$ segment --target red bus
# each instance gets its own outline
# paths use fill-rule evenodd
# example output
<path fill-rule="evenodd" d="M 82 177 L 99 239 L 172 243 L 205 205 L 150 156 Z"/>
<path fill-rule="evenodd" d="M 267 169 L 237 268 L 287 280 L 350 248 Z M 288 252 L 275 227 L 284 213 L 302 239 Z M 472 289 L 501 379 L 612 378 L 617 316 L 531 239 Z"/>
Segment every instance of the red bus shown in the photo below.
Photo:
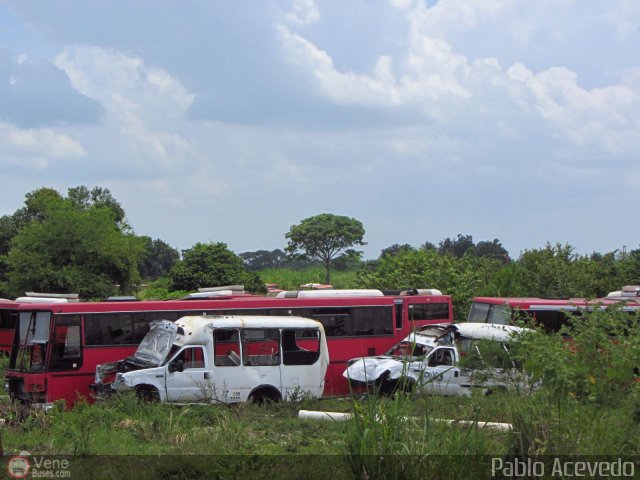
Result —
<path fill-rule="evenodd" d="M 331 360 L 325 379 L 325 395 L 348 394 L 348 384 L 342 376 L 347 361 L 355 357 L 381 354 L 408 334 L 415 327 L 430 324 L 453 323 L 452 298 L 435 290 L 417 290 L 384 293 L 377 290 L 317 290 L 279 293 L 279 298 L 248 295 L 228 295 L 206 298 L 199 294 L 192 300 L 55 303 L 19 304 L 11 359 L 5 373 L 11 399 L 29 403 L 47 404 L 63 398 L 70 405 L 80 396 L 90 397 L 89 386 L 94 381 L 96 365 L 122 359 L 132 354 L 146 333 L 152 320 L 175 320 L 186 315 L 293 315 L 318 320 L 324 325 Z"/>
<path fill-rule="evenodd" d="M 13 341 L 14 332 L 17 318 L 17 303 L 13 301 L 4 299 L 0 299 L 0 355 L 9 355 Z"/>
<path fill-rule="evenodd" d="M 640 307 L 640 287 L 634 286 L 628 286 L 619 291 L 610 293 L 607 297 L 589 300 L 584 298 L 552 299 L 529 297 L 476 297 L 472 302 L 468 316 L 467 321 L 478 323 L 513 324 L 520 318 L 526 316 L 548 332 L 556 332 L 567 322 L 568 316 L 586 309 L 603 308 L 625 302 L 623 310 L 634 312 Z"/>

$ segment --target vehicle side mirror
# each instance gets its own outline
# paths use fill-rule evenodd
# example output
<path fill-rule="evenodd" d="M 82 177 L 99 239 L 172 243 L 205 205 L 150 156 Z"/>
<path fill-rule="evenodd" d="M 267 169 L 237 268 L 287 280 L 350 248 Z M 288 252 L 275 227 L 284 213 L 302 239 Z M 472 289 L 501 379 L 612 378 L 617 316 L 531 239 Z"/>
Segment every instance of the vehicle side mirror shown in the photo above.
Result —
<path fill-rule="evenodd" d="M 176 360 L 175 360 L 169 364 L 169 372 L 173 373 L 174 372 L 182 372 L 184 369 L 184 361 L 180 359 Z"/>

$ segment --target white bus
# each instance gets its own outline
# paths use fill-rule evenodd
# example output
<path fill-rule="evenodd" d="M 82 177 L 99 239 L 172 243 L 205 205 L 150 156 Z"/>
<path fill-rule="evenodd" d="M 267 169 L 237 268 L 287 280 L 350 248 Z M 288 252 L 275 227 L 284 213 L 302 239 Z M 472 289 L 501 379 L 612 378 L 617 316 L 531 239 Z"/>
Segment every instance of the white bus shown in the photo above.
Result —
<path fill-rule="evenodd" d="M 325 375 L 329 362 L 329 358 L 324 330 L 321 323 L 305 318 L 289 316 L 185 316 L 173 322 L 163 320 L 152 322 L 151 329 L 133 355 L 117 362 L 99 365 L 96 370 L 96 384 L 91 387 L 95 391 L 134 389 L 141 398 L 155 401 L 185 403 L 234 403 L 250 400 L 254 401 L 290 399 L 300 396 L 320 397 L 323 392 Z"/>

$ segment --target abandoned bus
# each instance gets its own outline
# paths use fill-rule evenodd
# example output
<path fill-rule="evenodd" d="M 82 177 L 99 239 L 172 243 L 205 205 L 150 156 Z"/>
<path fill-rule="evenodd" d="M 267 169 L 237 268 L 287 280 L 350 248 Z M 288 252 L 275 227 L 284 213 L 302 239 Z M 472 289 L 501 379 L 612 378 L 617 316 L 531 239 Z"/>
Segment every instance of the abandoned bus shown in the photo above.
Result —
<path fill-rule="evenodd" d="M 18 316 L 17 305 L 24 303 L 45 302 L 49 303 L 56 302 L 60 302 L 77 301 L 78 294 L 51 294 L 30 292 L 26 292 L 25 297 L 20 297 L 13 301 L 5 299 L 0 299 L 0 355 L 10 355 Z"/>
<path fill-rule="evenodd" d="M 17 318 L 17 303 L 13 301 L 4 299 L 0 299 L 0 355 L 9 355 L 13 341 L 14 332 Z"/>
<path fill-rule="evenodd" d="M 329 360 L 326 341 L 322 324 L 316 321 L 292 316 L 186 316 L 174 322 L 156 320 L 134 354 L 117 362 L 99 365 L 96 370 L 96 382 L 92 389 L 98 391 L 114 391 L 134 390 L 141 399 L 168 402 L 234 403 L 248 401 L 289 400 L 305 396 L 316 398 L 322 395 L 326 371 Z"/>
<path fill-rule="evenodd" d="M 568 317 L 586 309 L 603 308 L 625 302 L 622 309 L 632 312 L 637 310 L 640 306 L 640 287 L 634 286 L 628 286 L 617 292 L 613 292 L 605 297 L 591 300 L 583 298 L 553 299 L 526 297 L 474 297 L 466 322 L 476 323 L 515 324 L 520 319 L 527 318 L 547 332 L 556 332 L 567 323 Z"/>
<path fill-rule="evenodd" d="M 152 320 L 174 320 L 187 315 L 242 315 L 297 316 L 319 321 L 324 327 L 331 360 L 325 378 L 325 395 L 348 394 L 348 385 L 342 374 L 350 358 L 380 354 L 409 334 L 413 328 L 430 324 L 453 323 L 451 297 L 436 290 L 416 290 L 386 294 L 378 290 L 305 290 L 279 293 L 279 298 L 235 294 L 207 296 L 205 291 L 188 300 L 52 303 L 20 304 L 9 364 L 5 370 L 6 384 L 12 399 L 30 403 L 49 403 L 62 399 L 71 404 L 80 396 L 88 397 L 97 365 L 119 360 L 132 354 L 149 329 Z"/>

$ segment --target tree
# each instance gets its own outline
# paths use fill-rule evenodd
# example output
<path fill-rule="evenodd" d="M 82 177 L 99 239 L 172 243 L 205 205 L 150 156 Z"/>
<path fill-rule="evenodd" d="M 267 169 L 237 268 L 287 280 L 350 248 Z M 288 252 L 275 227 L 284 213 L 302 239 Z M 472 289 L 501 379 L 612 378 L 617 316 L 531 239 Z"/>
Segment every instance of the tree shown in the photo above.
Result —
<path fill-rule="evenodd" d="M 5 259 L 8 272 L 8 281 L 5 289 L 14 295 L 19 295 L 28 290 L 62 293 L 76 292 L 86 298 L 103 298 L 116 292 L 129 293 L 139 279 L 137 265 L 138 258 L 142 250 L 141 242 L 132 234 L 123 232 L 116 224 L 116 216 L 111 208 L 101 205 L 92 205 L 85 208 L 78 208 L 73 201 L 64 198 L 52 189 L 41 189 L 27 194 L 26 207 L 20 214 L 29 219 L 11 241 L 11 247 Z"/>
<path fill-rule="evenodd" d="M 160 239 L 152 239 L 147 236 L 139 237 L 144 246 L 143 252 L 139 260 L 138 266 L 141 278 L 147 280 L 154 280 L 167 275 L 175 263 L 180 260 L 180 255 L 178 251 Z"/>
<path fill-rule="evenodd" d="M 358 286 L 364 288 L 374 288 L 384 290 L 436 288 L 452 296 L 454 304 L 454 313 L 457 319 L 466 318 L 471 298 L 487 293 L 485 289 L 495 272 L 503 266 L 501 261 L 467 255 L 459 259 L 451 255 L 441 255 L 433 250 L 402 249 L 395 255 L 384 255 L 377 262 L 375 270 L 371 272 L 360 272 L 358 280 Z"/>
<path fill-rule="evenodd" d="M 482 241 L 477 243 L 474 249 L 474 255 L 481 257 L 486 257 L 498 259 L 505 261 L 507 264 L 509 260 L 509 255 L 507 250 L 503 247 L 501 243 L 497 238 L 492 241 Z"/>
<path fill-rule="evenodd" d="M 286 264 L 288 259 L 285 253 L 281 249 L 276 249 L 272 251 L 260 250 L 253 252 L 245 252 L 238 255 L 242 258 L 248 270 L 253 271 L 262 270 L 268 268 L 275 268 L 280 267 Z"/>
<path fill-rule="evenodd" d="M 121 205 L 112 195 L 108 188 L 95 187 L 90 191 L 86 186 L 78 186 L 80 187 L 69 188 L 67 197 L 75 208 L 87 210 L 92 207 L 105 207 L 110 209 L 114 215 L 114 219 L 118 225 L 122 225 L 125 218 L 125 213 Z"/>
<path fill-rule="evenodd" d="M 291 258 L 321 261 L 326 271 L 325 282 L 330 283 L 332 260 L 344 253 L 354 245 L 367 245 L 363 240 L 365 231 L 361 222 L 354 218 L 325 213 L 304 219 L 298 225 L 293 225 L 285 236 L 288 240 L 288 244 L 285 250 Z M 354 255 L 360 257 L 362 252 L 350 250 L 348 255 L 353 259 Z"/>
<path fill-rule="evenodd" d="M 464 235 L 458 234 L 456 239 L 454 240 L 447 238 L 439 243 L 438 251 L 441 255 L 450 254 L 457 258 L 462 258 L 469 249 L 474 250 L 474 243 L 471 235 Z"/>
<path fill-rule="evenodd" d="M 430 250 L 436 251 L 437 249 L 436 245 L 433 243 L 429 241 L 427 241 L 419 248 L 426 251 L 432 251 Z"/>
<path fill-rule="evenodd" d="M 382 250 L 379 258 L 389 255 L 394 256 L 399 254 L 400 252 L 405 251 L 415 250 L 411 245 L 407 244 L 394 244 Z"/>
<path fill-rule="evenodd" d="M 196 243 L 193 247 L 182 252 L 182 259 L 175 264 L 169 273 L 173 290 L 194 290 L 198 288 L 238 284 L 243 284 L 247 290 L 257 293 L 266 291 L 264 284 L 257 275 L 246 271 L 242 259 L 227 248 L 225 243 Z"/>

